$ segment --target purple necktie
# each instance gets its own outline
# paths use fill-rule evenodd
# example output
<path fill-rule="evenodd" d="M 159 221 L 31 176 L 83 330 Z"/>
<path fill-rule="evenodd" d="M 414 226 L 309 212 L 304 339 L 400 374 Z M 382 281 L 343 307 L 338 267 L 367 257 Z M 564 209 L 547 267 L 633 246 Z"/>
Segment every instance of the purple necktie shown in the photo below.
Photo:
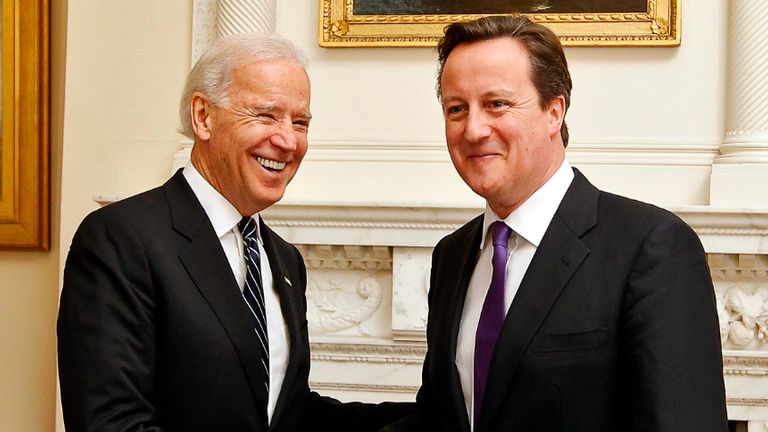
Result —
<path fill-rule="evenodd" d="M 476 423 L 480 415 L 484 395 L 491 361 L 496 342 L 504 321 L 506 313 L 504 302 L 504 296 L 508 242 L 509 237 L 512 230 L 502 221 L 496 221 L 490 225 L 494 249 L 492 261 L 492 279 L 484 301 L 476 333 L 474 367 L 474 418 Z"/>

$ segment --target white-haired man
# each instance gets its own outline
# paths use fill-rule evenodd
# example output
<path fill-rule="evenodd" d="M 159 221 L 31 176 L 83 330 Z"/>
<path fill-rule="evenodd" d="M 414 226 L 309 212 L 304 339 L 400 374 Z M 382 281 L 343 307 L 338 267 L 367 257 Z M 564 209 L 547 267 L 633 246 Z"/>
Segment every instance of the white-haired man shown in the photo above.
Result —
<path fill-rule="evenodd" d="M 343 404 L 308 390 L 309 356 L 305 298 L 306 272 L 298 250 L 271 231 L 258 216 L 259 212 L 278 201 L 297 170 L 307 149 L 307 132 L 310 121 L 310 86 L 302 55 L 283 37 L 250 35 L 223 39 L 206 52 L 190 72 L 180 106 L 182 132 L 195 140 L 190 162 L 164 185 L 93 212 L 82 223 L 75 235 L 66 263 L 58 324 L 60 381 L 64 419 L 68 431 L 151 431 L 218 432 L 326 430 L 353 431 L 376 430 L 410 408 L 402 404 Z"/>

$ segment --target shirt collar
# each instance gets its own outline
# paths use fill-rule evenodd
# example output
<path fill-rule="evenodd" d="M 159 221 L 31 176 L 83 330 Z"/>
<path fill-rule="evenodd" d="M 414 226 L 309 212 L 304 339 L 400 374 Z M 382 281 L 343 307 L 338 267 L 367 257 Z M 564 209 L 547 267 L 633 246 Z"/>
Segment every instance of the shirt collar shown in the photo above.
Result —
<path fill-rule="evenodd" d="M 182 173 L 202 206 L 211 223 L 218 238 L 220 238 L 237 227 L 242 217 L 235 207 L 204 178 L 189 160 L 185 166 Z M 256 224 L 256 232 L 260 234 L 259 226 L 260 221 L 257 213 L 251 216 L 254 217 Z"/>
<path fill-rule="evenodd" d="M 504 221 L 516 234 L 535 246 L 538 247 L 553 217 L 574 177 L 574 173 L 568 161 L 564 159 L 560 167 L 545 183 L 519 207 L 512 212 Z M 484 248 L 486 237 L 491 224 L 500 219 L 486 203 L 480 249 Z"/>

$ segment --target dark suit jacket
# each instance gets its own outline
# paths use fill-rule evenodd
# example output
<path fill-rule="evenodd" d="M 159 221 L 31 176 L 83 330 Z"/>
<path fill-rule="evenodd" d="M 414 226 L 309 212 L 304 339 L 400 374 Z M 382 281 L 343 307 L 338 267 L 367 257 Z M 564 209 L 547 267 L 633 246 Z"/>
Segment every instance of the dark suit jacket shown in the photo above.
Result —
<path fill-rule="evenodd" d="M 68 432 L 155 431 L 206 432 L 267 431 L 266 403 L 258 390 L 264 381 L 263 371 L 258 367 L 260 355 L 246 307 L 218 239 L 201 205 L 180 171 L 163 186 L 92 212 L 82 223 L 75 236 L 66 263 L 58 324 L 60 384 L 64 418 Z M 269 431 L 375 430 L 399 416 L 402 405 L 340 404 L 333 399 L 321 397 L 307 388 L 310 363 L 305 299 L 306 271 L 298 250 L 261 223 L 261 233 L 290 337 L 289 363 Z"/>
<path fill-rule="evenodd" d="M 660 432 L 723 432 L 727 430 L 721 353 L 713 287 L 702 247 L 695 233 L 676 216 L 657 207 L 599 191 L 577 171 L 573 181 L 539 245 L 508 312 L 493 357 L 482 411 L 476 421 L 475 431 Z M 482 222 L 481 215 L 438 243 L 433 255 L 427 336 L 428 352 L 423 371 L 423 381 L 417 400 L 420 414 L 386 430 L 469 431 L 469 423 L 455 361 L 458 331 L 467 288 L 478 257 Z"/>

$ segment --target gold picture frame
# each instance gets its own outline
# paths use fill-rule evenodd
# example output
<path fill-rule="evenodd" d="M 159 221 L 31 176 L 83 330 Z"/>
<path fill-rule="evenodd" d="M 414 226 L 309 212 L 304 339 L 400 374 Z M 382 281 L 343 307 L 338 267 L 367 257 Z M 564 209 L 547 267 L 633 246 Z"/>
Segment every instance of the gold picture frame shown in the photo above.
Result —
<path fill-rule="evenodd" d="M 323 47 L 433 47 L 442 35 L 443 28 L 449 23 L 471 20 L 487 14 L 476 13 L 464 14 L 420 14 L 416 11 L 403 14 L 376 13 L 356 14 L 356 5 L 377 2 L 381 4 L 383 0 L 320 0 L 319 45 Z M 551 28 L 558 35 L 565 46 L 679 46 L 681 41 L 680 31 L 681 27 L 680 0 L 647 0 L 646 11 L 621 12 L 594 10 L 577 13 L 525 13 L 528 17 Z M 483 4 L 482 0 L 473 4 Z M 431 0 L 432 4 L 440 1 Z"/>
<path fill-rule="evenodd" d="M 2 82 L 0 114 L 1 119 L 0 156 L 0 248 L 49 249 L 50 224 L 49 205 L 49 0 L 0 0 L 2 4 L 2 41 L 0 48 Z"/>

